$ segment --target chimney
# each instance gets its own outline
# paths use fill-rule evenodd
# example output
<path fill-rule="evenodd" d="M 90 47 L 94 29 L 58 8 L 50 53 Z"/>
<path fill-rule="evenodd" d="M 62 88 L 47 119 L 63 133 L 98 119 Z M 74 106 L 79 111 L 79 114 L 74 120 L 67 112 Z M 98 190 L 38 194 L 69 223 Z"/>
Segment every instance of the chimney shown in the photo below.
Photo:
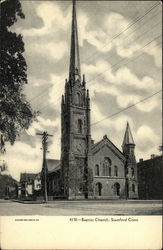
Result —
<path fill-rule="evenodd" d="M 139 162 L 143 162 L 143 158 L 141 158 L 140 157 Z"/>

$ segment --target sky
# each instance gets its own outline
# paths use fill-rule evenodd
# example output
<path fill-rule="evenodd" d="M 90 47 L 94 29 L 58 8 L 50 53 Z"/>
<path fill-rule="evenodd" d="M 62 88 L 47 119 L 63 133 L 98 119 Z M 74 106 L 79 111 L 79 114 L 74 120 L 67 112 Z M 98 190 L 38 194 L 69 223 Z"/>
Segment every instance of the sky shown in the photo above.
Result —
<path fill-rule="evenodd" d="M 162 96 L 161 92 L 135 106 L 105 120 L 105 118 L 120 111 L 161 90 L 162 86 L 162 66 L 161 62 L 162 48 L 162 21 L 160 1 L 77 1 L 77 13 L 81 68 L 81 73 L 85 75 L 88 88 L 90 92 L 91 104 L 91 129 L 92 139 L 96 142 L 102 139 L 105 134 L 121 150 L 127 120 L 129 123 L 136 146 L 135 151 L 137 162 L 140 158 L 149 159 L 151 154 L 159 154 L 158 147 L 161 143 L 161 111 Z M 19 19 L 12 28 L 14 32 L 22 34 L 25 45 L 24 57 L 27 63 L 28 84 L 24 87 L 24 92 L 33 109 L 41 113 L 27 130 L 23 131 L 13 146 L 7 143 L 6 148 L 7 153 L 4 157 L 7 163 L 10 174 L 19 181 L 20 172 L 41 172 L 42 162 L 41 137 L 36 135 L 37 132 L 47 131 L 54 136 L 49 138 L 49 152 L 46 158 L 55 159 L 60 159 L 61 117 L 61 96 L 64 92 L 65 79 L 69 76 L 69 71 L 72 5 L 72 1 L 36 1 L 21 1 L 25 19 Z"/>

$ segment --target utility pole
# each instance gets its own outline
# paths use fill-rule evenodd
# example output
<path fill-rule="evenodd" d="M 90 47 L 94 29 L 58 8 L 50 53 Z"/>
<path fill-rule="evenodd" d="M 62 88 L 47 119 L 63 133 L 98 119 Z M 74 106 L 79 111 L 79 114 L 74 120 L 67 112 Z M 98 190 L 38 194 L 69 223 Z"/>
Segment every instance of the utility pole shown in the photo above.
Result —
<path fill-rule="evenodd" d="M 43 157 L 43 164 L 42 168 L 43 172 L 43 180 L 44 180 L 43 184 L 44 182 L 43 186 L 44 188 L 43 187 L 44 195 L 44 200 L 46 203 L 48 199 L 47 196 L 47 169 L 46 154 L 48 151 L 47 152 L 48 148 L 48 143 L 47 141 L 49 136 L 53 136 L 51 135 L 50 135 L 45 131 L 42 133 L 36 133 L 36 135 L 38 135 L 42 136 L 42 141 Z"/>

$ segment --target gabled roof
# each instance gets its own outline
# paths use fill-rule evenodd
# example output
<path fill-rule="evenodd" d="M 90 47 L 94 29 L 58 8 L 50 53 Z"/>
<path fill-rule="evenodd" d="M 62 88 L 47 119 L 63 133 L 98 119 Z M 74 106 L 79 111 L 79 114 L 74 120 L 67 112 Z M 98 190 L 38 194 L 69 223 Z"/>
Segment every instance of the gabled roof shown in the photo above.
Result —
<path fill-rule="evenodd" d="M 47 163 L 48 173 L 50 173 L 58 170 L 59 168 L 60 170 L 60 160 L 52 159 L 47 159 Z"/>
<path fill-rule="evenodd" d="M 114 154 L 123 161 L 125 160 L 125 157 L 121 151 L 108 139 L 107 135 L 106 134 L 103 138 L 103 139 L 96 143 L 92 145 L 92 149 L 91 149 L 93 154 L 97 152 L 103 147 L 106 145 L 107 145 Z"/>
<path fill-rule="evenodd" d="M 128 121 L 127 123 L 126 129 L 125 133 L 122 148 L 124 145 L 131 144 L 135 144 L 131 133 L 130 127 Z"/>

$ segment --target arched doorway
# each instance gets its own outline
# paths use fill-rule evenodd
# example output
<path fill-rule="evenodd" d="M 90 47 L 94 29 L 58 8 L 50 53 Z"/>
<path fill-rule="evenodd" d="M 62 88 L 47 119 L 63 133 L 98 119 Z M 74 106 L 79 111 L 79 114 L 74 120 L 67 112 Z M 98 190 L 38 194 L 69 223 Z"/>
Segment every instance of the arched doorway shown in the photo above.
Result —
<path fill-rule="evenodd" d="M 120 194 L 120 184 L 119 183 L 115 183 L 114 186 L 114 191 L 115 195 L 119 196 Z"/>
<path fill-rule="evenodd" d="M 96 194 L 97 196 L 101 196 L 102 194 L 102 185 L 99 181 L 97 184 L 96 182 L 96 187 L 95 188 Z"/>

